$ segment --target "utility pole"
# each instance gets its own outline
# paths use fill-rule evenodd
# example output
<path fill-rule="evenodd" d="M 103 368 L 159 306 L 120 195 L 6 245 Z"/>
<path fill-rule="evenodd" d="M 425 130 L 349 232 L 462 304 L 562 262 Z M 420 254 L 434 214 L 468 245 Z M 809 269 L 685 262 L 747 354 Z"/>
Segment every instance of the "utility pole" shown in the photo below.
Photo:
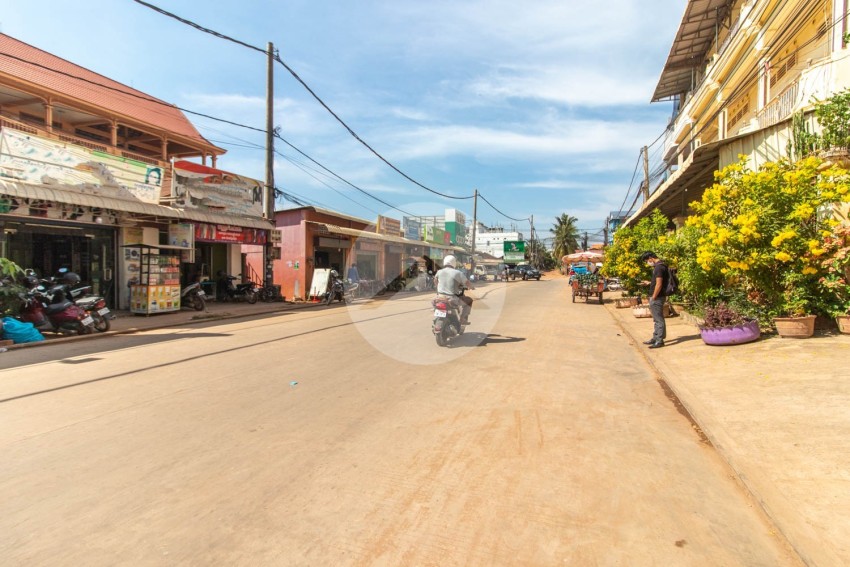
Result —
<path fill-rule="evenodd" d="M 535 250 L 536 252 L 535 243 L 533 217 L 533 213 L 530 217 L 531 246 L 531 262 L 533 266 L 537 267 Z"/>
<path fill-rule="evenodd" d="M 267 47 L 267 85 L 266 108 L 266 168 L 264 202 L 264 217 L 272 222 L 275 226 L 272 230 L 276 230 L 275 212 L 274 157 L 274 137 L 273 114 L 274 87 L 273 83 L 274 71 L 274 53 L 273 42 L 268 42 Z M 263 248 L 264 286 L 272 285 L 274 273 L 273 267 L 271 238 L 269 238 Z"/>
<path fill-rule="evenodd" d="M 582 241 L 582 245 L 583 251 L 587 251 L 588 247 L 588 234 L 589 233 L 585 232 Z"/>
<path fill-rule="evenodd" d="M 644 200 L 644 204 L 649 198 L 649 168 L 648 151 L 648 147 L 644 146 L 642 149 L 643 154 L 644 174 L 643 192 Z"/>
<path fill-rule="evenodd" d="M 608 246 L 608 242 L 609 220 L 611 219 L 606 219 L 605 228 L 604 226 L 603 233 L 603 248 L 605 248 Z"/>
<path fill-rule="evenodd" d="M 476 188 L 474 191 L 473 218 L 472 238 L 471 247 L 471 268 L 473 275 L 475 272 L 475 248 L 476 244 L 477 224 L 477 202 L 478 192 Z"/>

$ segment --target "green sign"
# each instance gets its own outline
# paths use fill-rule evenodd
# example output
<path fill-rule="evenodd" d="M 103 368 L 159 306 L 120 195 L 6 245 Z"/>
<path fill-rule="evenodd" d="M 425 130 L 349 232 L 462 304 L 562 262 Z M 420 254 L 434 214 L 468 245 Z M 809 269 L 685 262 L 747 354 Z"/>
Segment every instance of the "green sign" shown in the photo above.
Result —
<path fill-rule="evenodd" d="M 504 257 L 504 262 L 519 262 L 525 259 L 525 241 L 506 241 L 503 243 Z"/>

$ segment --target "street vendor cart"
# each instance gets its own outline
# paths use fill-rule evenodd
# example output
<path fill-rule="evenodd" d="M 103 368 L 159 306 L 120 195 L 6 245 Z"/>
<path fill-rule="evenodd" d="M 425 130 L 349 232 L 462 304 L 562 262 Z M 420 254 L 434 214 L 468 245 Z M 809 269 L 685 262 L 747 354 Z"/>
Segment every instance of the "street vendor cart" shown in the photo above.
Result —
<path fill-rule="evenodd" d="M 604 280 L 598 273 L 586 273 L 582 274 L 574 274 L 570 282 L 572 291 L 572 302 L 576 302 L 576 297 L 580 297 L 584 298 L 586 302 L 590 297 L 597 296 L 600 306 L 603 302 Z"/>

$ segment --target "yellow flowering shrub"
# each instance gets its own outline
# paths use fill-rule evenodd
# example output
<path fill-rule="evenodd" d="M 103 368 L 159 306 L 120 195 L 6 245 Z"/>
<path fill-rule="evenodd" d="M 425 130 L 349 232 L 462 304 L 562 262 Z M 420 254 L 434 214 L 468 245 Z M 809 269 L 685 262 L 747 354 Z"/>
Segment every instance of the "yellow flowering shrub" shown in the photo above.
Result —
<path fill-rule="evenodd" d="M 757 171 L 748 170 L 744 159 L 715 174 L 715 182 L 692 207 L 696 214 L 688 219 L 687 224 L 698 236 L 694 252 L 695 263 L 722 283 L 728 292 L 735 288 L 739 295 L 749 297 L 751 302 L 756 302 L 763 316 L 802 311 L 813 312 L 817 306 L 817 282 L 823 271 L 819 258 L 826 253 L 824 240 L 835 225 L 830 213 L 834 204 L 850 201 L 850 176 L 847 171 L 834 167 L 823 169 L 823 162 L 814 156 L 792 163 L 784 160 L 766 164 Z"/>

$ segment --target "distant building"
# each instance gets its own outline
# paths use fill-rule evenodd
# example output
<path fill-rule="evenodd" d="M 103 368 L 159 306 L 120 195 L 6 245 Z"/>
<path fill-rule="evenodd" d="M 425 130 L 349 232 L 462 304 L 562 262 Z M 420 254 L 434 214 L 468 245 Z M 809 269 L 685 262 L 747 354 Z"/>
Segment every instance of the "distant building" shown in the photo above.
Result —
<path fill-rule="evenodd" d="M 476 252 L 485 253 L 497 258 L 504 258 L 504 242 L 517 241 L 524 241 L 525 239 L 522 233 L 516 230 L 515 226 L 510 227 L 513 230 L 507 230 L 502 227 L 488 227 L 479 222 L 476 231 L 476 244 L 475 248 Z"/>

